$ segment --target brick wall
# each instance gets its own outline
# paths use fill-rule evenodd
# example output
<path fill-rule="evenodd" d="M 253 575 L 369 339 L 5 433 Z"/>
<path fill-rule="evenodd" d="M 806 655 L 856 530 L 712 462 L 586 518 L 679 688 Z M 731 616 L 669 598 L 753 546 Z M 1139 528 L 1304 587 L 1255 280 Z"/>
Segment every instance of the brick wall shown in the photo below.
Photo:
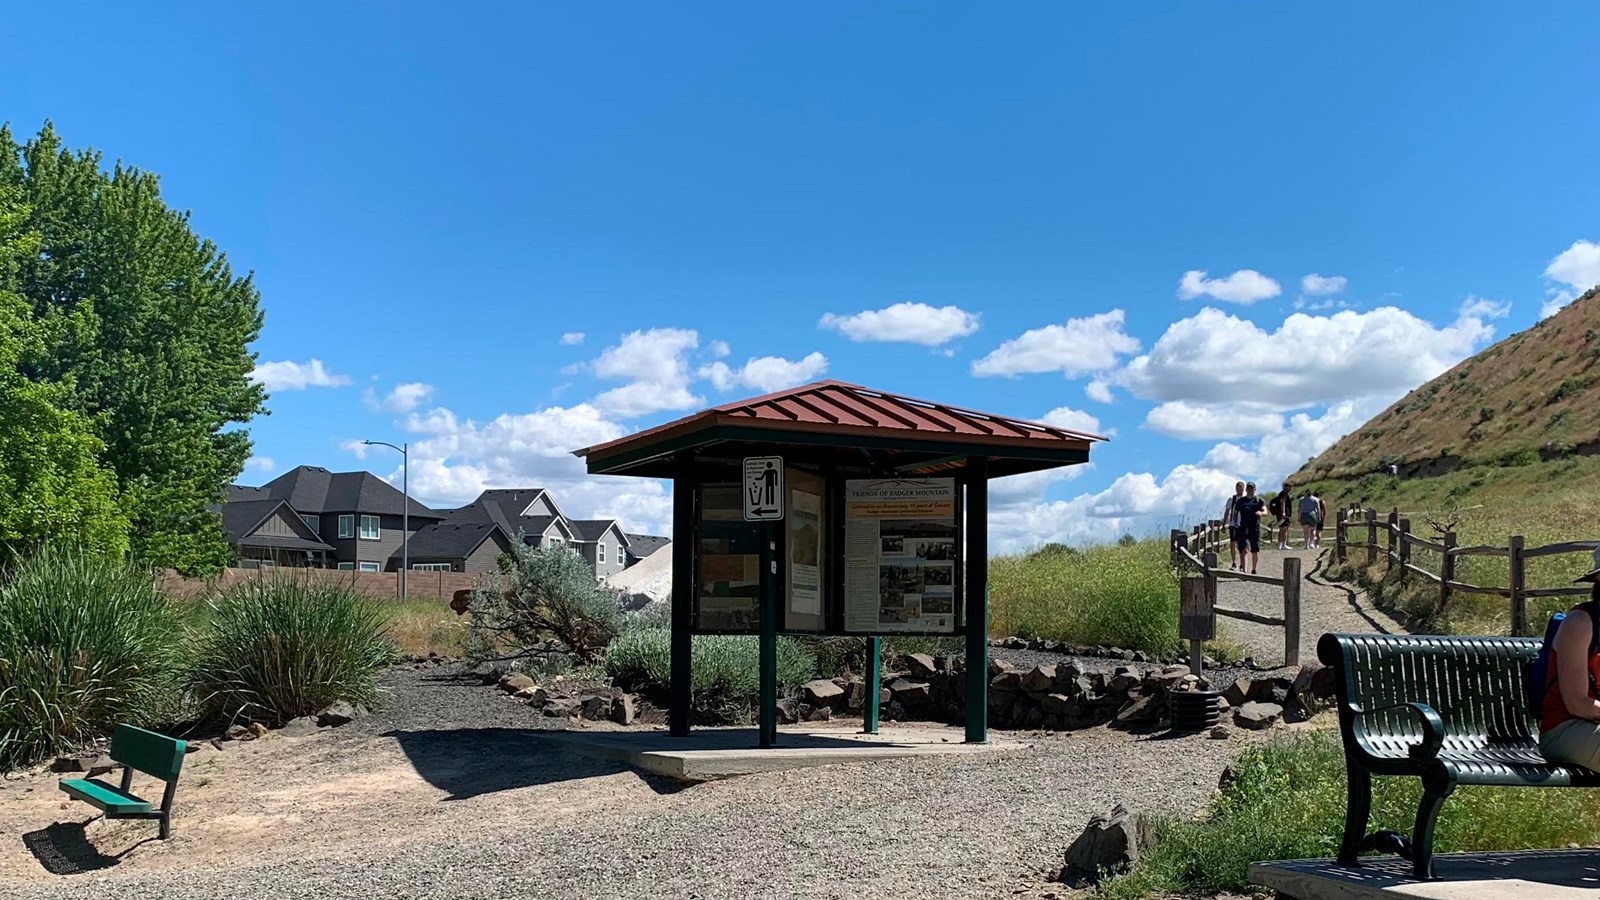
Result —
<path fill-rule="evenodd" d="M 260 569 L 229 568 L 213 579 L 205 579 L 185 577 L 171 570 L 163 570 L 158 576 L 158 585 L 173 597 L 187 598 L 248 579 L 276 575 L 342 584 L 352 584 L 361 592 L 373 597 L 399 599 L 399 572 L 368 573 L 340 570 L 283 567 Z M 437 599 L 448 604 L 455 591 L 474 587 L 483 576 L 477 574 L 434 571 L 413 571 L 408 573 L 408 594 L 413 599 Z"/>

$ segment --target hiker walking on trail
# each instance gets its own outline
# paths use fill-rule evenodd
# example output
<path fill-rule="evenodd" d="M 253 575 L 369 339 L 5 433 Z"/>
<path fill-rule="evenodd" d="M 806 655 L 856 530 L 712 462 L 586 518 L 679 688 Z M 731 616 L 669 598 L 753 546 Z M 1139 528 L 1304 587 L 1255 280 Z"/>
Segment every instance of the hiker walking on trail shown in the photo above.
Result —
<path fill-rule="evenodd" d="M 1249 570 L 1252 574 L 1256 574 L 1260 548 L 1260 533 L 1261 519 L 1267 514 L 1266 503 L 1256 494 L 1256 485 L 1252 482 L 1245 485 L 1246 495 L 1236 499 L 1233 505 L 1234 511 L 1238 519 L 1237 536 L 1238 553 L 1241 569 L 1248 560 Z"/>
<path fill-rule="evenodd" d="M 1288 549 L 1288 538 L 1290 523 L 1294 511 L 1292 494 L 1288 484 L 1284 484 L 1269 506 L 1269 510 L 1275 518 L 1274 527 L 1277 534 L 1277 547 L 1280 551 Z"/>
<path fill-rule="evenodd" d="M 1228 541 L 1230 553 L 1230 567 L 1236 570 L 1241 567 L 1241 561 L 1237 546 L 1237 530 L 1239 522 L 1235 508 L 1236 502 L 1244 496 L 1246 487 L 1244 481 L 1236 482 L 1234 495 L 1228 499 L 1224 509 L 1223 520 L 1228 532 Z"/>
<path fill-rule="evenodd" d="M 1298 501 L 1299 518 L 1306 549 L 1319 549 L 1324 509 L 1321 498 L 1317 496 L 1314 490 L 1309 490 Z"/>

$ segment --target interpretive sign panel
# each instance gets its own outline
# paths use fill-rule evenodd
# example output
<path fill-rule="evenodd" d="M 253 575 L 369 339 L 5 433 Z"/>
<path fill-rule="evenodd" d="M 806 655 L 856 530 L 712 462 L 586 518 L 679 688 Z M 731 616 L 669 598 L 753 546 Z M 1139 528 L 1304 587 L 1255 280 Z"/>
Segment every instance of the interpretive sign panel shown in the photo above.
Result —
<path fill-rule="evenodd" d="M 748 457 L 743 460 L 744 505 L 743 518 L 747 521 L 771 521 L 784 519 L 784 462 L 781 457 L 770 456 L 766 457 Z"/>
<path fill-rule="evenodd" d="M 1186 640 L 1207 641 L 1215 638 L 1215 624 L 1214 599 L 1206 589 L 1206 579 L 1197 577 L 1187 577 L 1180 580 L 1180 638 Z"/>
<path fill-rule="evenodd" d="M 957 621 L 958 589 L 956 569 L 959 554 L 957 516 L 958 488 L 954 479 L 860 479 L 847 481 L 844 538 L 844 631 L 860 633 L 954 633 Z"/>
<path fill-rule="evenodd" d="M 788 502 L 784 522 L 786 541 L 784 558 L 787 572 L 784 594 L 786 602 L 782 624 L 784 630 L 821 634 L 828 626 L 828 612 L 835 602 L 828 587 L 832 571 L 829 560 L 827 482 L 818 475 L 791 467 L 785 474 Z"/>
<path fill-rule="evenodd" d="M 699 632 L 752 634 L 757 632 L 759 623 L 761 526 L 742 521 L 740 497 L 741 483 L 703 483 L 700 488 L 697 559 L 695 586 L 695 630 Z"/>

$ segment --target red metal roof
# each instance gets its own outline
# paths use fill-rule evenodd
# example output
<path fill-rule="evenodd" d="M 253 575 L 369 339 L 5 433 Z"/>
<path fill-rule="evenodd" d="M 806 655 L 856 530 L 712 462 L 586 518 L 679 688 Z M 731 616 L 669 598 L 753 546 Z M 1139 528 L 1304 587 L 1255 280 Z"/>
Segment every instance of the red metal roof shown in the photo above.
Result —
<path fill-rule="evenodd" d="M 1102 436 L 890 393 L 839 381 L 825 380 L 762 396 L 728 403 L 613 441 L 575 452 L 592 460 L 705 428 L 727 425 L 834 434 L 889 434 L 907 439 L 941 440 L 995 447 L 1052 444 L 1086 449 L 1089 442 L 1106 440 Z"/>

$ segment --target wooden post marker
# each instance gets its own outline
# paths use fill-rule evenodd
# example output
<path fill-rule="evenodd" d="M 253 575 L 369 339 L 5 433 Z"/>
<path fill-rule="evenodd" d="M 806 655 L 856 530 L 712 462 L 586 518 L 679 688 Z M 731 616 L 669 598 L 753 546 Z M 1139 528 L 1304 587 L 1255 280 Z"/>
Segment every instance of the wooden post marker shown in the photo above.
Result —
<path fill-rule="evenodd" d="M 1203 660 L 1202 643 L 1215 637 L 1215 597 L 1208 589 L 1208 584 L 1214 584 L 1214 578 L 1208 575 L 1203 577 L 1186 577 L 1180 580 L 1180 614 L 1179 629 L 1181 638 L 1189 641 L 1191 672 L 1200 674 Z"/>
<path fill-rule="evenodd" d="M 1526 601 L 1524 537 L 1520 535 L 1513 535 L 1509 541 L 1509 574 L 1511 635 L 1520 636 L 1526 633 Z"/>
<path fill-rule="evenodd" d="M 1283 580 L 1285 647 L 1285 666 L 1296 666 L 1300 664 L 1300 640 L 1301 558 L 1290 556 L 1283 559 Z"/>
<path fill-rule="evenodd" d="M 1442 556 L 1441 569 L 1440 597 L 1438 614 L 1443 615 L 1446 611 L 1451 592 L 1451 582 L 1455 580 L 1455 575 L 1457 556 L 1451 552 L 1457 545 L 1456 534 L 1452 531 L 1444 534 L 1443 545 L 1446 549 Z"/>

